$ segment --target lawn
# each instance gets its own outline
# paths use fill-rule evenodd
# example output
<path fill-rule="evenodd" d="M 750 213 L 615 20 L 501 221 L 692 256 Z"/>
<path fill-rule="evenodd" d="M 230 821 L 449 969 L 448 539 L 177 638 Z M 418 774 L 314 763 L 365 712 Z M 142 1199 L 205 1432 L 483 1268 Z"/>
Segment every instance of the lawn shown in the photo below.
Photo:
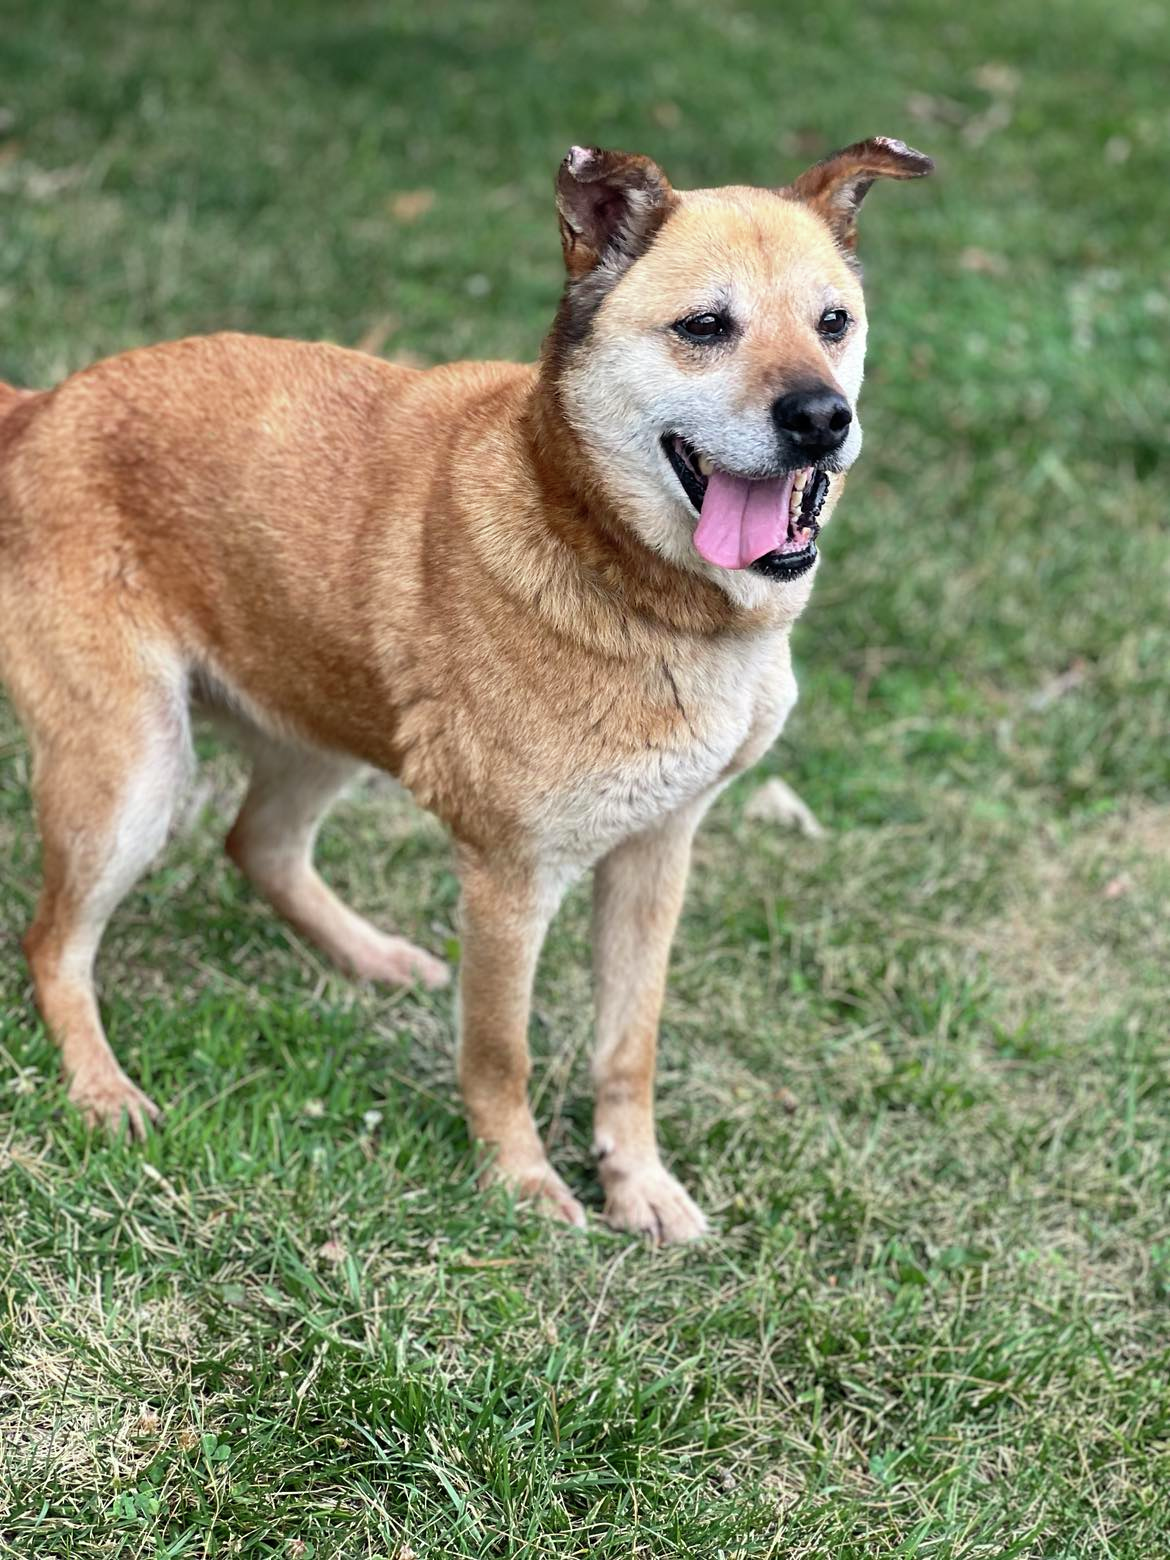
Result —
<path fill-rule="evenodd" d="M 814 841 L 745 816 L 759 774 L 727 793 L 702 833 L 664 1021 L 660 1113 L 667 1153 L 717 1225 L 701 1248 L 658 1252 L 594 1225 L 581 1236 L 479 1193 L 452 1077 L 452 999 L 358 989 L 331 972 L 254 898 L 220 852 L 243 771 L 212 741 L 178 841 L 113 922 L 100 965 L 109 1029 L 123 1063 L 169 1113 L 145 1149 L 88 1136 L 65 1104 L 18 949 L 37 884 L 24 747 L 0 703 L 0 1554 L 16 1556 L 709 1557 L 1156 1557 L 1170 1552 L 1170 753 L 1170 551 L 1166 542 L 1168 29 L 1162 7 L 1141 0 L 676 5 L 612 0 L 576 9 L 491 0 L 454 4 L 8 0 L 0 36 L 0 378 L 40 385 L 129 344 L 226 326 L 340 341 L 422 359 L 535 353 L 560 287 L 551 177 L 572 140 L 650 151 L 679 184 L 783 181 L 830 147 L 872 133 L 900 135 L 938 158 L 936 180 L 874 191 L 861 221 L 872 325 L 864 459 L 824 543 L 822 577 L 794 642 L 803 700 L 763 772 L 784 775 L 830 831 Z M 366 912 L 440 951 L 454 939 L 456 886 L 443 834 L 380 781 L 339 807 L 321 842 L 327 876 Z M 533 1028 L 539 1115 L 561 1170 L 597 1212 L 589 1159 L 587 891 L 559 917 L 542 966 Z"/>

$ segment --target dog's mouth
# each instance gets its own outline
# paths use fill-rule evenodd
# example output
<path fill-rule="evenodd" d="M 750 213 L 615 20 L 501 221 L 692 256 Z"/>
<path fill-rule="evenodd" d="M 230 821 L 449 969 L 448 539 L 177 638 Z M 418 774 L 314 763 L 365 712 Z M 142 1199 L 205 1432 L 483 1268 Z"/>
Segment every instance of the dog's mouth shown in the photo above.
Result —
<path fill-rule="evenodd" d="M 702 558 L 716 566 L 733 569 L 751 568 L 772 578 L 792 580 L 807 572 L 817 559 L 818 518 L 829 492 L 830 475 L 818 466 L 791 470 L 778 477 L 754 480 L 722 472 L 676 433 L 662 437 L 663 450 L 689 502 L 700 516 L 693 541 Z"/>

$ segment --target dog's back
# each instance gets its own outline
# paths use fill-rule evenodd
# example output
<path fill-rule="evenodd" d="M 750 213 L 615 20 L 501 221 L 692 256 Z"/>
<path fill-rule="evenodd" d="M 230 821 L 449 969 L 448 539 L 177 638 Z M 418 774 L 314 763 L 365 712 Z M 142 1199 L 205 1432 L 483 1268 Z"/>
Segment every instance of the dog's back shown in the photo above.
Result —
<path fill-rule="evenodd" d="M 7 451 L 29 422 L 33 414 L 33 408 L 46 398 L 43 392 L 21 389 L 0 380 L 0 469 L 2 469 Z"/>
<path fill-rule="evenodd" d="M 47 662 L 55 641 L 62 664 L 97 669 L 91 649 L 98 636 L 107 646 L 120 639 L 217 676 L 326 747 L 352 748 L 353 710 L 376 710 L 362 756 L 389 768 L 387 703 L 378 679 L 401 680 L 400 658 L 414 659 L 433 615 L 437 572 L 470 577 L 461 529 L 468 508 L 448 496 L 456 467 L 472 495 L 518 483 L 519 464 L 507 446 L 532 369 L 508 364 L 458 364 L 420 371 L 331 345 L 222 334 L 134 350 L 79 372 L 48 393 L 4 389 L 0 407 L 0 672 L 20 708 L 41 697 L 23 690 L 36 674 L 24 650 Z"/>

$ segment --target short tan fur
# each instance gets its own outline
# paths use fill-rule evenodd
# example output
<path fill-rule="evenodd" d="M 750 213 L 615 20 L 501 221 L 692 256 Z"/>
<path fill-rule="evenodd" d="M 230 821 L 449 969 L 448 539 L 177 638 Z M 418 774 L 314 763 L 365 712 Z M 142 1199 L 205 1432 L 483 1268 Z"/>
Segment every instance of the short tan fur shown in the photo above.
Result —
<path fill-rule="evenodd" d="M 911 177 L 930 164 L 898 143 L 873 141 L 845 150 L 785 189 L 676 192 L 648 159 L 575 148 L 561 168 L 557 192 L 567 264 L 566 294 L 539 365 L 453 364 L 420 373 L 337 347 L 220 334 L 134 351 L 94 365 L 45 393 L 0 388 L 0 672 L 29 734 L 45 881 L 26 945 L 41 1013 L 60 1046 L 71 1097 L 90 1120 L 145 1129 L 158 1110 L 122 1071 L 101 1027 L 93 962 L 109 915 L 163 845 L 192 762 L 188 711 L 205 708 L 236 731 L 253 763 L 251 786 L 227 844 L 232 857 L 280 912 L 359 978 L 440 986 L 449 976 L 440 959 L 368 924 L 331 894 L 311 864 L 315 832 L 331 801 L 362 764 L 394 773 L 452 832 L 463 886 L 459 1075 L 473 1137 L 485 1145 L 485 1172 L 576 1224 L 584 1211 L 547 1160 L 527 1104 L 529 991 L 544 932 L 569 881 L 595 870 L 596 1149 L 611 1222 L 668 1241 L 701 1235 L 705 1218 L 659 1157 L 652 1109 L 657 1022 L 694 831 L 714 796 L 772 743 L 796 697 L 787 640 L 816 570 L 790 581 L 709 565 L 693 547 L 696 515 L 661 447 L 677 431 L 730 471 L 755 472 L 778 458 L 771 409 L 786 387 L 818 377 L 856 405 L 864 346 L 864 305 L 851 247 L 858 191 L 880 173 Z M 717 296 L 737 315 L 737 339 L 714 360 L 685 344 L 674 326 Z M 830 304 L 847 310 L 853 326 L 842 343 L 818 337 L 816 319 Z M 859 442 L 854 422 L 832 478 L 827 520 Z"/>

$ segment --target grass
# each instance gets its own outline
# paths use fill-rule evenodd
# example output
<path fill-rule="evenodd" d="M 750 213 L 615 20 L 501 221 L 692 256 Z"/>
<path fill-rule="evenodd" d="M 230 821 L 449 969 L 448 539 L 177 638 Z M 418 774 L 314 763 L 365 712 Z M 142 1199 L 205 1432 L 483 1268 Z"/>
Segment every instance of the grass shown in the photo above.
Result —
<path fill-rule="evenodd" d="M 11 1556 L 398 1556 L 1141 1557 L 1169 1550 L 1170 1050 L 1170 796 L 1164 353 L 1170 290 L 1163 240 L 1168 43 L 1160 8 L 1137 3 L 721 5 L 604 1 L 577 13 L 501 0 L 422 6 L 11 0 L 0 37 L 0 377 L 41 384 L 130 343 L 227 326 L 359 342 L 424 357 L 533 354 L 559 289 L 551 171 L 573 139 L 651 150 L 679 183 L 782 180 L 829 147 L 871 132 L 902 134 L 940 160 L 931 185 L 875 191 L 862 221 L 873 324 L 865 457 L 826 543 L 823 576 L 796 642 L 803 701 L 765 771 L 784 774 L 832 830 L 818 843 L 746 819 L 754 779 L 728 793 L 703 833 L 665 1016 L 660 1110 L 666 1149 L 719 1227 L 699 1251 L 655 1253 L 596 1227 L 579 1238 L 478 1194 L 452 1081 L 450 999 L 358 991 L 327 970 L 246 891 L 218 849 L 242 783 L 237 761 L 212 745 L 184 836 L 115 920 L 102 960 L 106 1013 L 122 1061 L 171 1110 L 145 1150 L 87 1136 L 65 1107 L 17 947 L 37 881 L 24 750 L 0 709 L 0 1545 Z M 439 949 L 451 937 L 456 888 L 442 835 L 392 790 L 373 784 L 341 808 L 322 841 L 326 872 L 358 905 Z M 535 1008 L 539 1112 L 561 1169 L 597 1205 L 588 1162 L 586 904 L 577 893 L 551 937 Z"/>

